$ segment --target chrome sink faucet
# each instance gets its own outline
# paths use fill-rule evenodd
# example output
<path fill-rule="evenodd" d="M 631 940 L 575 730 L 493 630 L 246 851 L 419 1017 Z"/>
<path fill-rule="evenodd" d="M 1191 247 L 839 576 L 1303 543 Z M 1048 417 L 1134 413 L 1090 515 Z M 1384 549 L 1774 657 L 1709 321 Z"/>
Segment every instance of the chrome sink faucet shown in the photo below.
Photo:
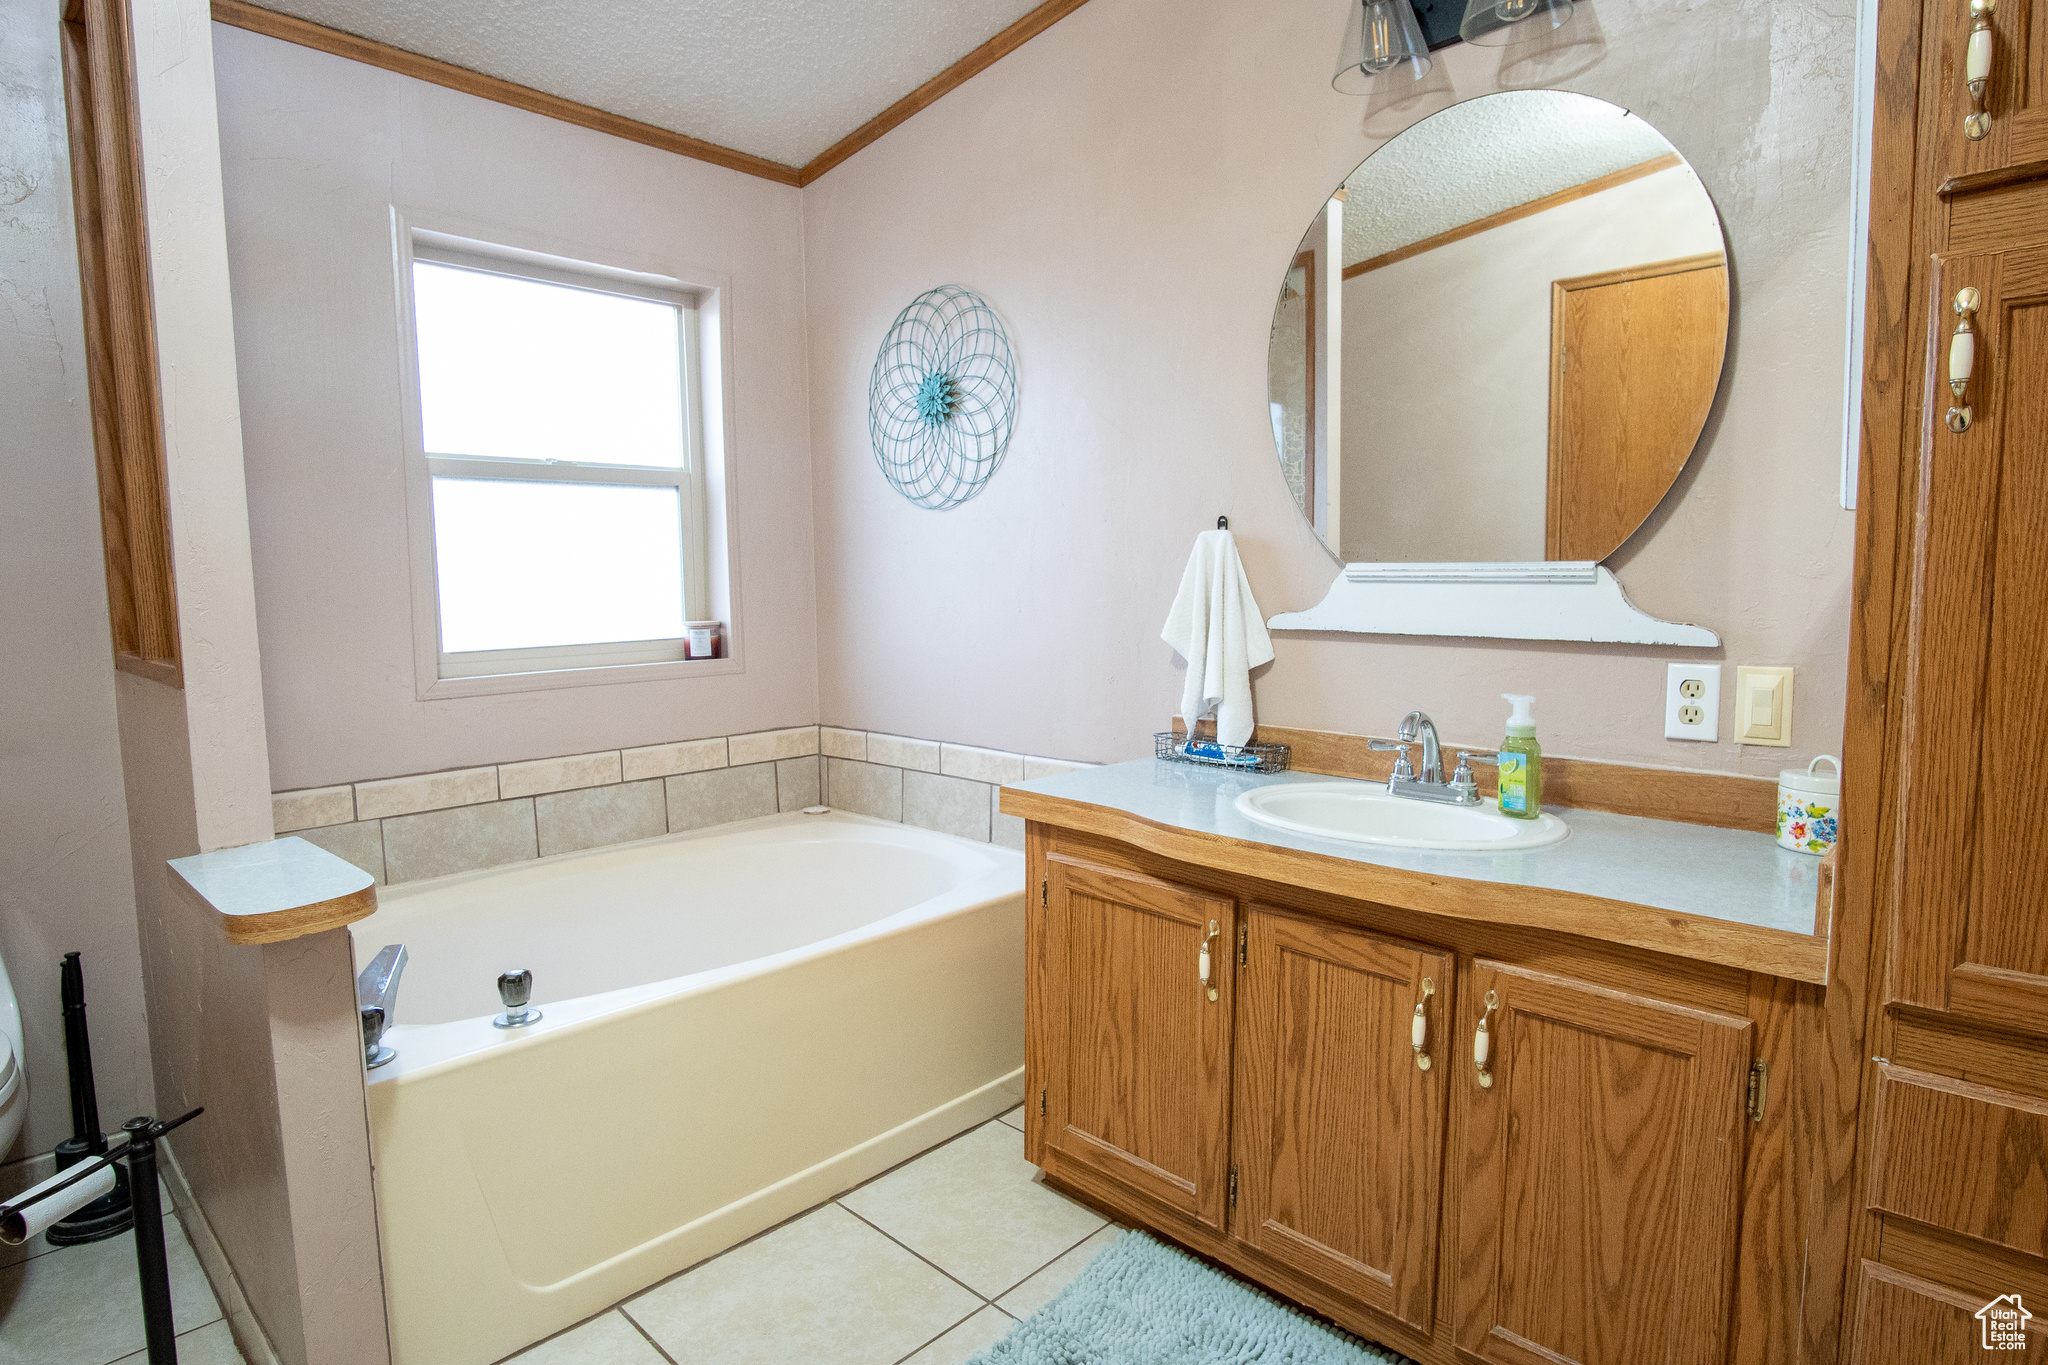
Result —
<path fill-rule="evenodd" d="M 1398 731 L 1398 742 L 1368 740 L 1368 748 L 1399 753 L 1387 789 L 1392 796 L 1463 806 L 1482 805 L 1471 766 L 1472 762 L 1498 764 L 1498 753 L 1457 750 L 1458 765 L 1449 782 L 1444 781 L 1440 740 L 1432 719 L 1418 709 L 1405 715 Z M 1410 763 L 1409 749 L 1418 742 L 1422 745 L 1422 768 L 1418 774 Z"/>

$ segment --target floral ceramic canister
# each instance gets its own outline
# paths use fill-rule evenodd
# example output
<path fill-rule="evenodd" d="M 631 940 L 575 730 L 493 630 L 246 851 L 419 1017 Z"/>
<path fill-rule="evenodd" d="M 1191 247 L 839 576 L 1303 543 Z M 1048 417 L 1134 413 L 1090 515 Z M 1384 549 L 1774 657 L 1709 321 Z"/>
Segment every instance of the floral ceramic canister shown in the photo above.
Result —
<path fill-rule="evenodd" d="M 1805 770 L 1781 770 L 1778 793 L 1777 842 L 1786 849 L 1817 855 L 1825 855 L 1837 840 L 1840 793 L 1840 769 L 1838 759 L 1824 755 L 1814 759 Z M 1814 771 L 1820 763 L 1828 763 L 1833 771 L 1824 774 Z"/>

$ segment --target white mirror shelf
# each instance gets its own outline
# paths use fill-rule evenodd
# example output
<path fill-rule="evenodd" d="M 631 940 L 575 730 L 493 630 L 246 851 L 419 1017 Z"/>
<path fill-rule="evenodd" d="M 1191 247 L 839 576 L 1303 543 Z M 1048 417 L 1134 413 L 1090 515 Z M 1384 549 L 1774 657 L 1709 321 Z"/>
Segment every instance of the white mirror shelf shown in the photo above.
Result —
<path fill-rule="evenodd" d="M 1720 644 L 1718 634 L 1701 626 L 1658 620 L 1632 606 L 1612 572 L 1596 562 L 1402 563 L 1355 562 L 1344 566 L 1321 603 L 1305 611 L 1276 614 L 1267 623 L 1270 629 L 1642 644 L 1711 648 Z"/>

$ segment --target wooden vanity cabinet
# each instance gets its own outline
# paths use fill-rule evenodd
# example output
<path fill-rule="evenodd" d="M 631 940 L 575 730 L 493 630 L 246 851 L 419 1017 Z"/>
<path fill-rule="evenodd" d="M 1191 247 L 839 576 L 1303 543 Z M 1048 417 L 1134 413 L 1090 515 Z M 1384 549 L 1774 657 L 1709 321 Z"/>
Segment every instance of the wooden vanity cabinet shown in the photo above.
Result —
<path fill-rule="evenodd" d="M 1751 1132 L 1748 1079 L 1758 1042 L 1742 974 L 1623 953 L 1598 955 L 1590 943 L 1492 925 L 1459 925 L 1297 892 L 1280 895 L 1233 876 L 1170 863 L 1033 825 L 1029 842 L 1037 881 L 1028 931 L 1027 1153 L 1054 1183 L 1419 1360 L 1535 1365 L 1708 1365 L 1729 1359 Z M 1409 918 L 1456 940 L 1439 946 L 1386 929 Z M 1483 1067 L 1473 1044 L 1483 1017 L 1488 1045 Z M 1210 945 L 1208 982 L 1199 975 L 1202 944 Z"/>
<path fill-rule="evenodd" d="M 1056 1175 L 1073 1167 L 1093 1173 L 1212 1229 L 1224 1227 L 1228 1198 L 1227 1121 L 1235 979 L 1229 969 L 1237 928 L 1235 901 L 1141 874 L 1096 867 L 1055 855 L 1048 859 L 1042 883 L 1040 926 L 1028 944 L 1036 1067 L 1027 1079 L 1037 1086 L 1043 1148 L 1036 1160 Z M 1197 974 L 1206 944 L 1213 992 Z"/>
<path fill-rule="evenodd" d="M 1472 964 L 1465 1013 L 1486 1023 L 1487 1061 L 1464 1058 L 1456 1341 L 1472 1356 L 1504 1365 L 1655 1361 L 1670 1365 L 1708 1365 L 1726 1358 L 1739 1218 L 1751 1021 L 1482 959 Z"/>
<path fill-rule="evenodd" d="M 1322 1284 L 1426 1332 L 1433 1313 L 1448 1067 L 1446 1050 L 1453 971 L 1451 956 L 1402 941 L 1254 904 L 1248 917 L 1240 968 L 1233 1148 L 1239 1195 L 1232 1236 Z M 1419 1018 L 1424 1042 L 1413 1043 Z"/>

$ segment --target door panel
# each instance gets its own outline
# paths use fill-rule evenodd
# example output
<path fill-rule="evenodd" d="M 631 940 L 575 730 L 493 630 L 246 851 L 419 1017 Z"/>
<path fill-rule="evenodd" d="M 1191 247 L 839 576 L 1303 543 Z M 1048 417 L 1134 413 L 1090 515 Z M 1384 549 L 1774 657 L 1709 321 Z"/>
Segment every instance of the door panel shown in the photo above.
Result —
<path fill-rule="evenodd" d="M 1874 1119 L 1870 1207 L 2036 1257 L 2048 1257 L 2048 1101 L 1898 1066 L 1880 1067 Z"/>
<path fill-rule="evenodd" d="M 2037 381 L 2048 369 L 2048 247 L 1943 259 L 1938 267 L 1939 320 L 1929 348 L 1941 380 L 1956 315 L 1948 303 L 1966 286 L 1979 290 L 1975 370 L 1963 400 L 1973 412 L 1968 430 L 1953 433 L 1943 419 L 1947 403 L 1935 402 L 1923 462 L 1925 512 L 1915 550 L 1914 635 L 1906 695 L 1910 736 L 1901 772 L 1905 825 L 1892 997 L 2037 1033 L 2048 1033 L 2048 939 L 2038 929 L 2048 910 L 2048 887 L 2037 871 L 2048 858 L 2048 786 L 2039 777 L 2048 760 L 2048 711 L 2039 703 L 2041 661 L 2048 656 L 2048 599 L 2038 589 L 2048 578 L 2048 389 Z"/>
<path fill-rule="evenodd" d="M 2048 1360 L 2048 1337 L 2037 1323 L 2048 1325 L 2048 1318 L 2024 1322 L 2025 1349 L 2003 1348 L 1994 1353 L 1984 1349 L 1985 1328 L 1977 1316 L 2001 1291 L 1966 1293 L 1866 1260 L 1855 1293 L 1853 1341 L 1848 1357 L 1849 1365 L 1980 1365 L 1991 1360 L 2019 1363 Z"/>
<path fill-rule="evenodd" d="M 1046 1113 L 1043 1143 L 1053 1162 L 1075 1162 L 1221 1231 L 1224 1219 L 1236 903 L 1143 875 L 1102 869 L 1055 854 L 1049 856 L 1045 936 Z M 1209 941 L 1213 1000 L 1197 975 L 1204 940 Z"/>
<path fill-rule="evenodd" d="M 1407 943 L 1256 907 L 1248 914 L 1238 1049 L 1241 1064 L 1237 1135 L 1240 1201 L 1232 1226 L 1238 1239 L 1337 1290 L 1427 1332 L 1432 1321 L 1445 1103 L 1446 1025 L 1450 1017 L 1452 959 Z M 1421 1069 L 1410 1038 L 1416 1004 L 1423 1003 L 1431 1068 Z"/>
<path fill-rule="evenodd" d="M 1474 963 L 1460 996 L 1459 1037 L 1454 1060 L 1463 1117 L 1456 1322 L 1458 1345 L 1481 1359 L 1519 1365 L 1718 1365 L 1725 1355 L 1732 1293 L 1751 1022 L 1484 960 Z M 1475 1062 L 1474 1026 L 1487 1021 L 1487 1066 Z"/>
<path fill-rule="evenodd" d="M 1716 392 L 1724 357 L 1729 306 L 1725 258 L 1719 252 L 1553 282 L 1551 378 L 1545 559 L 1554 561 L 1603 560 L 1625 541 L 1658 505 L 1694 449 Z"/>
<path fill-rule="evenodd" d="M 1976 110 L 1967 87 L 1968 52 L 1975 23 L 1968 0 L 1941 0 L 1932 11 L 1941 57 L 1940 123 L 1936 134 L 1945 176 L 1993 173 L 2048 158 L 2048 4 L 2040 0 L 1997 0 L 1989 16 L 1991 58 L 1981 111 L 1990 117 L 1982 138 L 1972 140 L 1967 133 L 1967 120 Z"/>

